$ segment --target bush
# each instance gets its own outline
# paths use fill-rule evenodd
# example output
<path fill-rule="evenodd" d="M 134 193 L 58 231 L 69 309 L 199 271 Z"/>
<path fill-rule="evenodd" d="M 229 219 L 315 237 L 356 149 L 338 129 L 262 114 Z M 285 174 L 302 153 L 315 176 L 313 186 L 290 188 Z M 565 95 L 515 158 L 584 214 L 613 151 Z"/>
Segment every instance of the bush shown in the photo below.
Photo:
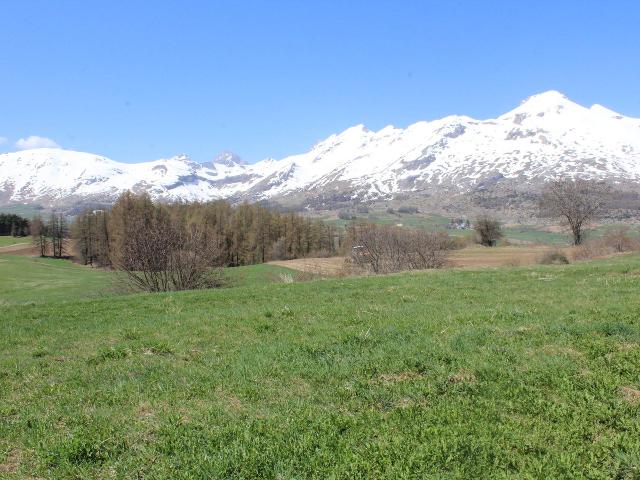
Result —
<path fill-rule="evenodd" d="M 474 229 L 476 232 L 477 242 L 485 246 L 491 247 L 496 246 L 498 242 L 503 236 L 502 228 L 499 221 L 493 217 L 485 216 L 481 216 L 474 222 Z"/>
<path fill-rule="evenodd" d="M 342 220 L 346 220 L 348 221 L 355 220 L 357 216 L 352 213 L 347 211 L 340 211 L 338 214 L 338 218 Z"/>
<path fill-rule="evenodd" d="M 450 237 L 445 233 L 428 232 L 421 230 L 413 230 L 390 226 L 381 226 L 373 224 L 360 224 L 353 227 L 350 232 L 352 248 L 351 255 L 351 262 L 358 267 L 377 273 L 388 273 L 406 270 L 436 268 L 442 267 L 446 262 L 446 253 L 451 247 Z"/>
<path fill-rule="evenodd" d="M 414 214 L 419 213 L 419 211 L 417 207 L 406 206 L 402 206 L 397 209 L 398 213 L 405 214 Z"/>
<path fill-rule="evenodd" d="M 633 238 L 629 235 L 629 228 L 624 226 L 622 227 L 618 227 L 611 230 L 604 235 L 603 240 L 604 244 L 615 252 L 619 253 L 637 250 L 640 248 L 640 243 L 637 239 Z"/>
<path fill-rule="evenodd" d="M 538 263 L 545 265 L 557 265 L 570 264 L 569 260 L 565 254 L 561 252 L 556 250 L 545 252 L 539 260 Z"/>

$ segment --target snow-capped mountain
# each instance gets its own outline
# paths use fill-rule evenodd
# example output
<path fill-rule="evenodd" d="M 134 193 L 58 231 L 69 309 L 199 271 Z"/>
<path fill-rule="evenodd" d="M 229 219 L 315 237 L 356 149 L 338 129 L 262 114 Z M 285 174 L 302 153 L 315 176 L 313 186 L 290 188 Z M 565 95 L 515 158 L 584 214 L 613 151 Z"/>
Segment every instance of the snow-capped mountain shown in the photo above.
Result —
<path fill-rule="evenodd" d="M 599 105 L 587 108 L 574 103 L 558 92 L 550 91 L 529 98 L 516 108 L 494 119 L 477 120 L 464 116 L 450 116 L 439 120 L 418 122 L 404 129 L 387 126 L 376 133 L 359 124 L 314 145 L 308 152 L 277 160 L 267 159 L 252 165 L 245 164 L 234 154 L 225 152 L 209 163 L 199 164 L 183 156 L 136 164 L 119 163 L 97 155 L 57 149 L 37 149 L 0 155 L 0 202 L 35 202 L 51 204 L 89 199 L 113 200 L 122 190 L 147 191 L 154 197 L 169 200 L 206 200 L 220 198 L 259 200 L 295 199 L 301 204 L 329 207 L 332 201 L 388 199 L 398 194 L 432 196 L 480 191 L 506 185 L 515 190 L 533 189 L 545 180 L 564 175 L 607 179 L 617 182 L 636 182 L 640 180 L 640 119 L 626 117 Z"/>

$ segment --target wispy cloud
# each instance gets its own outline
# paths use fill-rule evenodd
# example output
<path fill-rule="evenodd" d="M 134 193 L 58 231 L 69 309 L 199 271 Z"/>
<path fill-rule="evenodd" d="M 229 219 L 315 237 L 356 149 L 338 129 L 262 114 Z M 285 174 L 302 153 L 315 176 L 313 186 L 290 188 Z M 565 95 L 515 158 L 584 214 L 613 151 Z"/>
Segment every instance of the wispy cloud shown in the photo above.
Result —
<path fill-rule="evenodd" d="M 15 147 L 20 150 L 23 150 L 39 148 L 60 148 L 60 146 L 52 139 L 35 135 L 32 135 L 25 138 L 21 138 L 15 143 Z"/>
<path fill-rule="evenodd" d="M 8 143 L 8 139 L 5 137 L 1 137 L 0 135 L 0 146 L 4 145 Z"/>

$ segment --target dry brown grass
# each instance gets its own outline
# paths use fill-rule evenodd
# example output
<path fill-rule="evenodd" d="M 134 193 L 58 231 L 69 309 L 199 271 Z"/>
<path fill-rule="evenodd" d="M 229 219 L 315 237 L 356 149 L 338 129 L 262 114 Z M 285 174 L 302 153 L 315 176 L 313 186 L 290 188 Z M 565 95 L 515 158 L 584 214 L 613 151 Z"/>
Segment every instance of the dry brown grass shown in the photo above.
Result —
<path fill-rule="evenodd" d="M 546 255 L 555 252 L 559 253 L 574 261 L 604 258 L 618 254 L 600 240 L 595 240 L 578 247 L 559 248 L 546 245 L 537 245 L 533 244 L 486 247 L 474 245 L 457 250 L 450 251 L 448 257 L 448 266 L 456 268 L 511 267 L 541 264 Z M 329 258 L 308 258 L 270 262 L 268 263 L 319 276 L 340 277 L 364 273 L 345 261 L 345 257 L 331 257 Z"/>
<path fill-rule="evenodd" d="M 20 464 L 20 458 L 21 456 L 19 450 L 12 450 L 7 456 L 4 461 L 0 462 L 0 473 L 16 473 Z"/>
<path fill-rule="evenodd" d="M 485 247 L 476 245 L 474 246 L 451 252 L 449 259 L 450 265 L 454 267 L 494 267 L 511 266 L 532 265 L 537 263 L 537 259 L 550 248 L 544 245 L 509 246 L 493 247 Z"/>
<path fill-rule="evenodd" d="M 621 387 L 620 390 L 623 399 L 627 402 L 633 405 L 637 405 L 640 404 L 640 390 L 635 389 L 630 387 Z"/>
<path fill-rule="evenodd" d="M 467 370 L 462 369 L 456 374 L 449 377 L 449 383 L 475 383 L 477 380 L 475 375 L 471 372 Z"/>
<path fill-rule="evenodd" d="M 291 260 L 273 261 L 268 263 L 270 264 L 280 266 L 303 272 L 315 274 L 322 276 L 338 276 L 344 268 L 345 260 L 343 257 L 331 257 L 327 258 L 304 258 Z"/>
<path fill-rule="evenodd" d="M 389 374 L 381 374 L 378 379 L 384 383 L 397 383 L 417 379 L 423 377 L 420 373 L 412 371 L 406 371 L 397 373 Z"/>

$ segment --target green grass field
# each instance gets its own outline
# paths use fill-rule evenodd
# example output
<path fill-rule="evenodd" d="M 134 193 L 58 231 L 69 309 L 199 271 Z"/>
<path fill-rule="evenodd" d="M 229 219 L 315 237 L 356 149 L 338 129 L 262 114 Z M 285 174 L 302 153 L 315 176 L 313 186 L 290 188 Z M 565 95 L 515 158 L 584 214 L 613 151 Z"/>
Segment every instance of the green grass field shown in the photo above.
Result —
<path fill-rule="evenodd" d="M 69 261 L 49 258 L 37 258 L 24 256 L 0 255 L 0 304 L 25 304 L 67 301 L 104 296 L 113 294 L 116 288 L 109 273 L 75 264 Z"/>
<path fill-rule="evenodd" d="M 32 237 L 20 237 L 4 236 L 0 236 L 0 247 L 4 247 L 19 244 L 28 244 L 32 242 Z"/>
<path fill-rule="evenodd" d="M 77 278 L 86 289 L 73 282 L 60 285 L 66 296 L 55 294 L 40 282 L 11 299 L 30 304 L 0 306 L 0 478 L 285 478 L 638 478 L 640 474 L 640 256 L 623 256 L 610 260 L 554 267 L 436 271 L 380 277 L 320 280 L 295 284 L 272 283 L 268 267 L 250 268 L 236 287 L 217 290 L 147 295 L 143 294 L 65 301 L 101 282 L 94 271 L 71 265 L 57 280 Z M 18 260 L 12 273 L 22 272 L 21 286 L 29 275 L 41 276 L 49 262 Z M 2 263 L 2 296 L 12 290 Z"/>
<path fill-rule="evenodd" d="M 393 225 L 400 224 L 405 227 L 432 230 L 445 229 L 451 218 L 436 214 L 421 213 L 411 214 L 391 214 L 384 211 L 373 210 L 368 213 L 357 215 L 358 219 L 375 223 Z M 550 231 L 539 225 L 523 225 L 508 225 L 503 228 L 504 236 L 508 240 L 555 245 L 569 245 L 571 241 L 569 232 L 558 232 Z M 620 224 L 602 225 L 586 230 L 587 238 L 595 238 L 603 235 Z M 344 228 L 350 221 L 335 218 L 323 217 L 323 221 Z M 469 230 L 446 230 L 452 236 L 472 236 L 473 232 Z M 637 225 L 629 230 L 629 236 L 639 236 Z"/>

